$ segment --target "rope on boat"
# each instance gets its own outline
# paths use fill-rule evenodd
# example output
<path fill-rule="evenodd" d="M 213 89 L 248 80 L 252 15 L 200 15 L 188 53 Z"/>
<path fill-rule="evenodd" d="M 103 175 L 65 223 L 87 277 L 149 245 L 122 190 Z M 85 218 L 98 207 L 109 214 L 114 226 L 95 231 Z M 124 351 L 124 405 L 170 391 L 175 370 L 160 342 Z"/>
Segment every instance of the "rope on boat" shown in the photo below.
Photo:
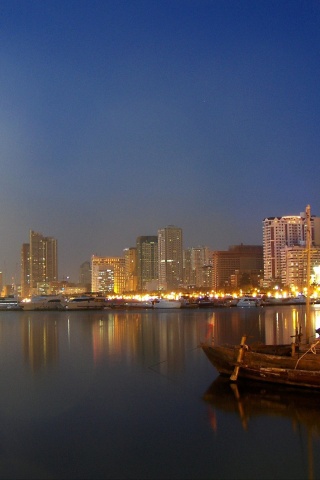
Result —
<path fill-rule="evenodd" d="M 316 351 L 316 345 L 320 343 L 319 339 L 316 343 L 312 344 L 311 345 L 309 349 L 297 360 L 296 364 L 294 369 L 296 369 L 299 362 L 306 354 L 310 352 L 314 354 L 318 353 Z"/>

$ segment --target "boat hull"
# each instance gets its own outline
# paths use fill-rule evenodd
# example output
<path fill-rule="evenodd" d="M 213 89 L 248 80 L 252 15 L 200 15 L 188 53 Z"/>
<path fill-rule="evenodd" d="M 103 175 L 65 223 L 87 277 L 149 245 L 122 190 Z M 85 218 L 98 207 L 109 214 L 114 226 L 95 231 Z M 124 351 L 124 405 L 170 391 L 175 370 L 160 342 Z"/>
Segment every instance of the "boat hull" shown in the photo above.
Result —
<path fill-rule="evenodd" d="M 102 310 L 106 307 L 104 305 L 95 303 L 84 303 L 76 304 L 78 303 L 74 303 L 72 304 L 67 304 L 66 309 L 66 310 L 70 311 L 71 310 Z"/>
<path fill-rule="evenodd" d="M 107 306 L 104 298 L 100 297 L 96 297 L 80 296 L 81 297 L 76 297 L 68 301 L 66 305 L 66 310 L 102 310 Z"/>
<path fill-rule="evenodd" d="M 311 353 L 304 354 L 300 353 L 289 356 L 276 355 L 246 351 L 241 362 L 238 362 L 239 347 L 219 346 L 211 346 L 202 344 L 201 347 L 208 358 L 221 375 L 226 375 L 231 376 L 238 366 L 237 377 L 264 382 L 274 383 L 299 387 L 312 388 L 320 389 L 320 353 L 315 354 Z"/>
<path fill-rule="evenodd" d="M 181 303 L 180 301 L 172 300 L 165 300 L 161 299 L 159 300 L 154 300 L 153 303 L 153 308 L 156 309 L 176 309 L 181 308 Z"/>

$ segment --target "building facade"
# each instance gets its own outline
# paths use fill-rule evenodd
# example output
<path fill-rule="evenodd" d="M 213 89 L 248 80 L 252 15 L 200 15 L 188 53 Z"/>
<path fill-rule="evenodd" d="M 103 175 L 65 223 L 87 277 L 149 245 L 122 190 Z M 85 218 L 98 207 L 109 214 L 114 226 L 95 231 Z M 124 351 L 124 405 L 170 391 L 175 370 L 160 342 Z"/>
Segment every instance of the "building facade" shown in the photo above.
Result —
<path fill-rule="evenodd" d="M 91 287 L 93 292 L 105 295 L 110 294 L 122 294 L 125 290 L 125 257 L 102 257 L 93 255 L 91 259 L 91 270 L 92 274 Z"/>
<path fill-rule="evenodd" d="M 158 266 L 159 270 L 158 273 L 159 279 L 158 286 L 159 290 L 165 291 L 172 290 L 177 290 L 183 285 L 183 238 L 182 229 L 173 225 L 170 225 L 166 227 L 158 230 Z"/>
<path fill-rule="evenodd" d="M 289 274 L 288 267 L 284 267 L 285 264 L 289 265 L 292 260 L 293 256 L 299 257 L 303 248 L 306 249 L 306 215 L 304 211 L 297 216 L 269 217 L 263 220 L 263 247 L 264 269 L 264 282 L 266 286 L 276 283 L 286 285 L 291 282 L 293 273 Z M 319 217 L 311 216 L 310 220 L 311 226 L 311 241 L 315 247 L 320 241 L 320 224 Z M 303 278 L 299 278 L 299 283 L 303 282 Z M 288 261 L 284 258 L 288 254 Z M 287 249 L 293 248 L 292 251 Z"/>
<path fill-rule="evenodd" d="M 307 252 L 305 247 L 298 246 L 288 247 L 286 246 L 281 249 L 281 284 L 289 288 L 298 288 L 300 292 L 307 286 Z M 320 267 L 320 247 L 313 246 L 310 251 L 311 276 L 314 275 L 313 271 Z"/>
<path fill-rule="evenodd" d="M 241 288 L 241 285 L 245 283 L 245 279 L 255 287 L 259 286 L 260 280 L 263 276 L 263 245 L 245 245 L 241 244 L 234 246 L 230 246 L 227 251 L 213 251 L 213 265 L 212 267 L 213 271 L 212 275 L 213 281 L 212 289 L 216 291 L 227 288 Z"/>
<path fill-rule="evenodd" d="M 132 247 L 124 249 L 125 269 L 125 292 L 131 293 L 137 291 L 137 284 L 138 280 L 137 273 L 137 250 L 135 247 Z"/>
<path fill-rule="evenodd" d="M 89 292 L 91 289 L 91 265 L 90 261 L 85 261 L 80 265 L 79 278 L 79 284 L 84 285 Z"/>
<path fill-rule="evenodd" d="M 212 269 L 212 262 L 209 247 L 200 246 L 198 247 L 193 247 L 183 250 L 183 282 L 185 287 L 190 288 L 194 288 L 211 287 L 209 271 L 210 273 Z"/>
<path fill-rule="evenodd" d="M 136 240 L 137 264 L 137 287 L 139 292 L 145 292 L 155 290 L 158 288 L 158 236 L 139 236 Z"/>
<path fill-rule="evenodd" d="M 23 297 L 27 297 L 29 295 L 30 291 L 30 244 L 28 243 L 24 243 L 21 248 L 21 294 Z"/>
<path fill-rule="evenodd" d="M 58 264 L 57 241 L 54 237 L 46 237 L 39 233 L 32 230 L 30 230 L 29 239 L 29 244 L 23 244 L 21 251 L 21 291 L 24 296 L 34 294 L 49 293 L 49 283 L 58 281 Z"/>

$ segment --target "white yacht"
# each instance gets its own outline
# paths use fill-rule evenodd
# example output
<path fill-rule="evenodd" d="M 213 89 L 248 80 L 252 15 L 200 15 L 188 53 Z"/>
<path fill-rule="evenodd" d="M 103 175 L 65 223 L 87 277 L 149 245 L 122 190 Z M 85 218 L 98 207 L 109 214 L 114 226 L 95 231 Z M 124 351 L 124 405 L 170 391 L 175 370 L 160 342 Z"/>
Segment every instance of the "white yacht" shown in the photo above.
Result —
<path fill-rule="evenodd" d="M 11 296 L 7 296 L 9 297 L 0 297 L 0 310 L 21 310 L 22 308 L 20 305 L 19 300 L 18 298 Z"/>
<path fill-rule="evenodd" d="M 66 299 L 61 295 L 37 295 L 30 298 L 31 299 L 26 299 L 22 300 L 19 304 L 23 310 L 27 311 L 42 310 L 64 310 L 66 305 Z"/>
<path fill-rule="evenodd" d="M 102 297 L 97 297 L 84 295 L 82 296 L 74 297 L 67 302 L 66 309 L 69 310 L 101 310 L 105 308 L 106 307 L 106 303 L 104 298 Z"/>
<path fill-rule="evenodd" d="M 154 310 L 155 309 L 170 309 L 175 308 L 173 309 L 180 308 L 181 308 L 182 303 L 180 300 L 168 299 L 161 298 L 157 298 L 152 301 Z"/>
<path fill-rule="evenodd" d="M 257 298 L 249 296 L 243 296 L 245 297 L 241 297 L 237 303 L 237 307 L 255 307 L 259 306 L 259 301 Z"/>

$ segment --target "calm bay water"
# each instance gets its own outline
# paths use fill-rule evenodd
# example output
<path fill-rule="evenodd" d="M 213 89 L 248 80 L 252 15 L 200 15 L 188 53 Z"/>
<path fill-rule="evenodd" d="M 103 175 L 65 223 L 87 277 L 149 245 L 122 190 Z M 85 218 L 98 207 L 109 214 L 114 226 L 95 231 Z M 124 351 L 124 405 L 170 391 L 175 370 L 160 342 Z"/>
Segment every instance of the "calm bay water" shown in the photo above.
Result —
<path fill-rule="evenodd" d="M 186 309 L 167 311 L 134 311 L 108 310 L 97 312 L 0 312 L 0 478 L 97 479 L 101 478 L 186 479 L 320 479 L 319 441 L 320 429 L 320 395 L 308 392 L 302 394 L 263 387 L 224 385 L 198 345 L 213 338 L 216 343 L 239 343 L 243 333 L 250 335 L 250 339 L 277 343 L 290 342 L 297 322 L 304 322 L 304 306 L 245 309 Z M 320 306 L 312 307 L 313 327 L 320 327 Z"/>

